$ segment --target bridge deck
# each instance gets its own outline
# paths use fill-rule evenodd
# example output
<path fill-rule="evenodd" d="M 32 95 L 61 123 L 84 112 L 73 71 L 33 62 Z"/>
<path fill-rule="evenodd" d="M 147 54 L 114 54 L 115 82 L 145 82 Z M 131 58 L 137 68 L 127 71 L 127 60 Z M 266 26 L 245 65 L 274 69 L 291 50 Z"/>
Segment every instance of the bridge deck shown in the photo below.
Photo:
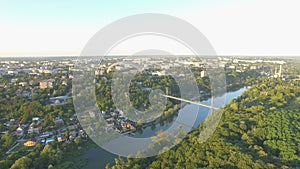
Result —
<path fill-rule="evenodd" d="M 197 102 L 191 101 L 185 99 L 179 98 L 173 96 L 165 95 L 161 95 L 167 98 L 173 99 L 189 103 L 205 107 L 210 108 L 215 110 L 218 109 L 218 108 L 208 105 Z"/>

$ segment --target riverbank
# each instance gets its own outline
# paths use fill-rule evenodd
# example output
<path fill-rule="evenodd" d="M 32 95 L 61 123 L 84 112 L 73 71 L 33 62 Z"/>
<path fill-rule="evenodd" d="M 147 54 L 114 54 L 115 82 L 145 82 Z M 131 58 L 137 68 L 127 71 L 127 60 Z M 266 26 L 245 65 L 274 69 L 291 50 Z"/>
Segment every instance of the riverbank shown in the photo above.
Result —
<path fill-rule="evenodd" d="M 107 163 L 114 164 L 114 159 L 118 157 L 117 156 L 108 152 L 100 147 L 94 148 L 94 147 L 84 152 L 82 155 L 77 158 L 78 160 L 83 159 L 87 159 L 88 161 L 85 167 L 83 168 L 103 168 L 105 167 Z M 171 126 L 172 122 L 166 122 L 162 124 L 160 120 L 159 122 L 155 124 L 151 123 L 150 122 L 148 126 L 144 126 L 142 129 L 142 133 L 137 132 L 135 136 L 133 137 L 148 137 L 152 135 L 155 135 L 156 132 L 160 130 L 165 130 Z M 236 91 L 232 92 L 228 92 L 226 93 L 225 104 L 228 104 L 230 100 L 234 99 L 241 95 L 242 93 L 248 89 L 247 87 L 243 87 Z M 200 124 L 204 119 L 209 112 L 208 113 L 209 108 L 204 108 L 202 109 L 201 110 L 201 114 L 199 111 L 199 115 L 196 120 L 195 125 L 196 126 Z M 210 98 L 201 102 L 202 103 L 208 104 L 210 102 Z M 178 111 L 186 107 L 193 106 L 195 105 L 187 104 Z"/>

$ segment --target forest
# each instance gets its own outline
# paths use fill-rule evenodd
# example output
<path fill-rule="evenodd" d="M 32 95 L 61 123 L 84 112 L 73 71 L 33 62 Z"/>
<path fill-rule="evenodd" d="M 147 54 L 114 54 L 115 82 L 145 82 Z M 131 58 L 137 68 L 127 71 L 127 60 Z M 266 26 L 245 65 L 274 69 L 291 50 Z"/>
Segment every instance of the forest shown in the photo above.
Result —
<path fill-rule="evenodd" d="M 125 160 L 122 158 L 116 158 L 114 166 L 107 165 L 106 168 L 118 169 L 125 168 L 132 168 L 136 169 L 143 168 L 179 168 L 177 169 L 186 168 L 212 168 L 241 168 L 245 169 L 260 168 L 296 168 L 300 166 L 300 126 L 299 122 L 300 118 L 300 88 L 292 82 L 286 82 L 275 79 L 262 78 L 258 80 L 255 85 L 245 92 L 241 96 L 224 107 L 224 112 L 220 122 L 216 130 L 205 143 L 199 142 L 199 136 L 202 130 L 203 124 L 193 131 L 178 145 L 169 151 L 154 157 L 139 159 L 133 159 L 129 158 Z"/>

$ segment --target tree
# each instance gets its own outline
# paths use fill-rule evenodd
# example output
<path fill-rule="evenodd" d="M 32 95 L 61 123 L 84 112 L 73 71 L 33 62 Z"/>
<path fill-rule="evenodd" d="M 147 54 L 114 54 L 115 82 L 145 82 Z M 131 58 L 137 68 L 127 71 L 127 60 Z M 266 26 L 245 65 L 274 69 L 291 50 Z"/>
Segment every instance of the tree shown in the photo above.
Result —
<path fill-rule="evenodd" d="M 11 169 L 31 169 L 32 167 L 32 159 L 29 158 L 25 156 L 22 157 L 16 161 L 15 162 L 12 166 Z"/>
<path fill-rule="evenodd" d="M 5 130 L 3 129 L 5 129 L 3 124 L 1 122 L 0 124 L 0 132 L 3 131 Z"/>
<path fill-rule="evenodd" d="M 48 143 L 41 152 L 40 155 L 41 160 L 44 165 L 45 166 L 49 166 L 50 164 L 53 165 L 59 164 L 62 160 L 63 156 L 63 153 L 59 148 L 55 149 L 50 145 Z"/>
<path fill-rule="evenodd" d="M 65 133 L 66 138 L 68 138 L 69 140 L 70 133 L 69 129 L 68 131 L 67 129 Z"/>
<path fill-rule="evenodd" d="M 82 140 L 81 137 L 77 137 L 75 140 L 76 145 L 78 146 L 82 144 Z"/>
<path fill-rule="evenodd" d="M 15 138 L 10 135 L 12 134 L 9 133 L 4 134 L 1 138 L 1 139 L 3 142 L 3 147 L 8 148 L 15 142 Z"/>
<path fill-rule="evenodd" d="M 265 82 L 259 81 L 255 83 L 264 83 L 253 86 L 241 96 L 230 102 L 230 104 L 224 107 L 223 115 L 219 124 L 216 129 L 206 142 L 202 143 L 198 142 L 204 124 L 200 124 L 197 130 L 190 132 L 187 137 L 169 151 L 152 158 L 140 159 L 132 160 L 125 163 L 126 168 L 133 168 L 137 166 L 141 168 L 259 168 L 298 168 L 300 164 L 299 148 L 300 140 L 298 139 L 300 126 L 298 122 L 300 119 L 299 112 L 300 103 L 295 100 L 300 96 L 300 88 L 297 86 L 292 86 L 287 83 L 279 83 L 275 82 L 271 79 L 265 79 Z M 117 165 L 111 168 L 120 168 L 124 166 L 122 162 L 118 161 Z M 153 141 L 156 143 L 163 143 L 158 139 Z M 162 135 L 162 132 L 158 132 L 157 135 Z M 275 106 L 275 110 L 270 108 Z"/>
<path fill-rule="evenodd" d="M 119 157 L 115 159 L 115 164 L 114 168 L 117 169 L 125 169 L 125 163 L 123 159 L 124 158 Z"/>
<path fill-rule="evenodd" d="M 8 168 L 12 165 L 13 161 L 9 160 L 1 160 L 0 163 L 1 168 Z"/>
<path fill-rule="evenodd" d="M 132 169 L 141 169 L 140 165 L 136 164 L 135 164 Z"/>

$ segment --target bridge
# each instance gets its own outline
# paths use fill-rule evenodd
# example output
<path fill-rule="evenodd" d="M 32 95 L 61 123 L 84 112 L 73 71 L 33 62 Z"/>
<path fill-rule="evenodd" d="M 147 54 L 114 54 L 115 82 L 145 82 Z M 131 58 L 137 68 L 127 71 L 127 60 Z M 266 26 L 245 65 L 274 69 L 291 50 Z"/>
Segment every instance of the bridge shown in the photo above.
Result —
<path fill-rule="evenodd" d="M 197 102 L 192 101 L 180 98 L 174 97 L 175 96 L 165 95 L 161 95 L 164 97 L 172 99 L 181 101 L 197 105 L 205 107 L 212 109 L 212 111 L 215 110 L 219 109 L 218 108 L 208 105 Z M 192 126 L 190 126 L 186 124 L 176 121 L 175 122 L 183 126 L 194 129 L 197 129 L 197 126 L 196 128 Z M 212 105 L 214 100 L 214 99 L 212 96 Z"/>
<path fill-rule="evenodd" d="M 208 105 L 197 102 L 192 101 L 180 98 L 174 97 L 175 96 L 165 95 L 161 95 L 164 97 L 172 99 L 181 101 L 197 105 L 209 108 L 215 110 L 219 109 L 218 108 Z M 213 102 L 213 97 L 212 99 L 212 104 Z"/>

